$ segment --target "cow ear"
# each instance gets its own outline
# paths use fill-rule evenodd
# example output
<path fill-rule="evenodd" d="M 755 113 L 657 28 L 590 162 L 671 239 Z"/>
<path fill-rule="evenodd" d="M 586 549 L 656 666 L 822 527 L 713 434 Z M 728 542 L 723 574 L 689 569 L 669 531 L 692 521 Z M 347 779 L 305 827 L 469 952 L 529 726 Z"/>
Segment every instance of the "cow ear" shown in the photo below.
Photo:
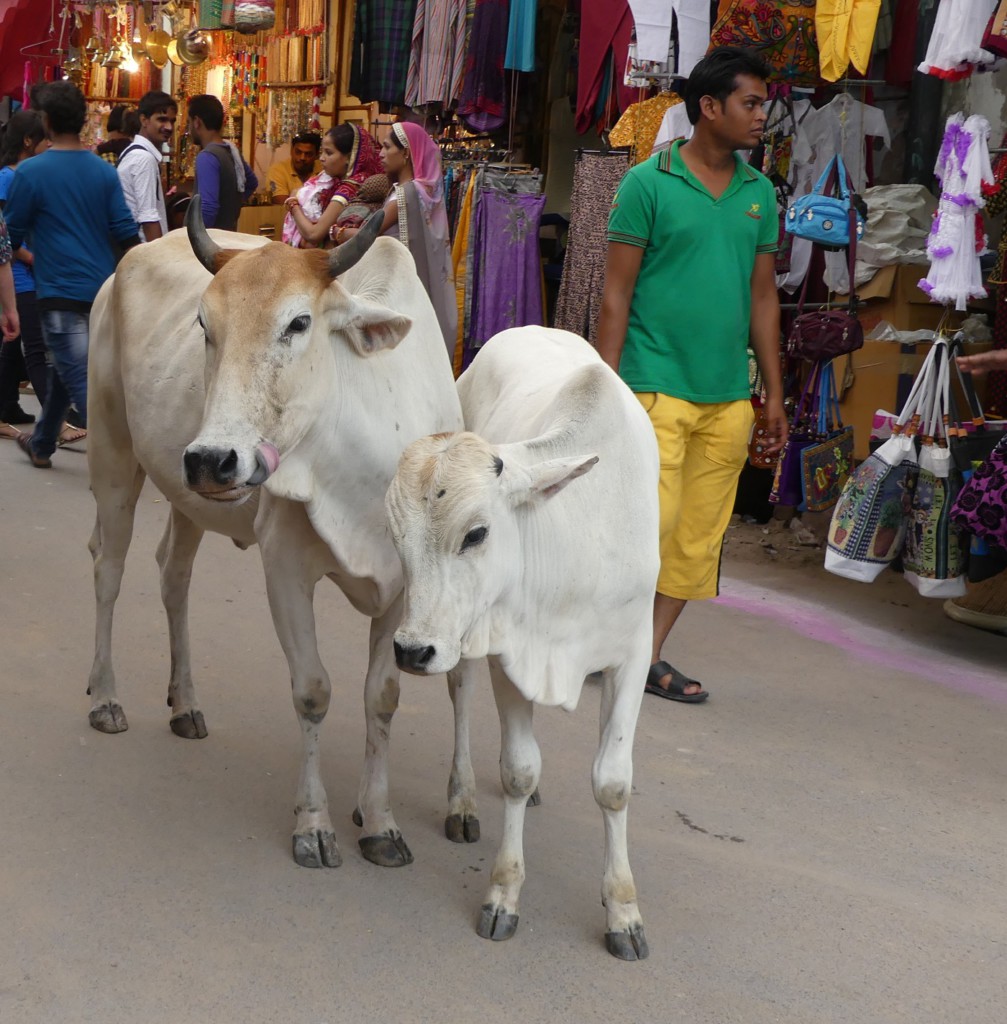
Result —
<path fill-rule="evenodd" d="M 590 471 L 599 460 L 598 455 L 582 456 L 553 459 L 524 467 L 523 472 L 515 474 L 514 484 L 509 493 L 512 505 L 519 505 L 530 501 L 551 498 L 571 482 Z M 504 473 L 506 473 L 507 459 L 503 457 Z"/>
<path fill-rule="evenodd" d="M 346 304 L 341 303 L 331 316 L 330 323 L 332 329 L 343 333 L 359 355 L 366 357 L 382 350 L 395 348 L 406 336 L 412 328 L 411 318 L 394 312 L 386 307 L 352 297 Z"/>

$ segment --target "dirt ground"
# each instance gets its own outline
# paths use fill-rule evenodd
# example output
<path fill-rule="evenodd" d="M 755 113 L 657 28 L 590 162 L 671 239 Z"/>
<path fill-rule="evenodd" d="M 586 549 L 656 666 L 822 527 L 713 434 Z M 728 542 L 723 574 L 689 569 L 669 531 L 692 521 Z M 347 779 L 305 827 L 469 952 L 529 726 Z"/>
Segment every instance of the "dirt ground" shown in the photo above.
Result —
<path fill-rule="evenodd" d="M 58 452 L 52 472 L 35 471 L 11 442 L 0 441 L 0 703 L 0 894 L 0 1020 L 6 1024 L 226 1024 L 474 1021 L 537 1024 L 681 1021 L 702 1024 L 1002 1024 L 1007 983 L 1007 688 L 1004 639 L 954 624 L 892 573 L 870 587 L 836 579 L 821 570 L 822 552 L 785 527 L 736 524 L 729 535 L 720 600 L 688 608 L 664 654 L 713 694 L 702 707 L 645 698 L 637 735 L 629 846 L 652 954 L 644 963 L 619 963 L 604 953 L 601 901 L 602 827 L 588 779 L 597 736 L 598 688 L 589 681 L 576 714 L 544 708 L 535 715 L 543 753 L 542 806 L 527 813 L 525 883 L 518 934 L 502 945 L 479 940 L 473 929 L 501 829 L 497 722 L 487 682 L 476 703 L 472 729 L 483 838 L 475 845 L 452 845 L 441 834 L 452 737 L 449 704 L 442 682 L 406 679 L 393 727 L 392 802 L 416 863 L 382 870 L 361 859 L 351 818 L 363 745 L 362 687 L 367 627 L 332 586 L 320 586 L 316 600 L 322 654 L 335 688 L 323 738 L 323 771 L 344 863 L 334 871 L 298 869 L 289 855 L 299 741 L 285 663 L 271 627 L 257 555 L 210 536 L 197 559 L 191 599 L 193 665 L 210 736 L 198 742 L 176 738 L 167 724 L 168 651 L 153 555 L 166 507 L 150 486 L 143 493 L 115 625 L 116 670 L 130 731 L 109 737 L 88 728 L 85 688 L 93 650 L 93 598 L 87 540 L 94 516 L 83 455 Z"/>

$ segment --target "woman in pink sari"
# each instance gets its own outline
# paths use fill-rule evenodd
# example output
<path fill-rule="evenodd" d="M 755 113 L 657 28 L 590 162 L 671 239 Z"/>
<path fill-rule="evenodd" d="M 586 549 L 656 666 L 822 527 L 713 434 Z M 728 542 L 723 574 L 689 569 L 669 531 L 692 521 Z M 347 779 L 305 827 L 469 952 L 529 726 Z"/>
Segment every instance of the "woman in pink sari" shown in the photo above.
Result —
<path fill-rule="evenodd" d="M 418 274 L 430 298 L 440 325 L 449 357 L 454 353 L 458 314 L 451 256 L 448 218 L 443 195 L 443 173 L 439 148 L 420 125 L 398 121 L 382 145 L 382 157 L 385 171 L 395 184 L 385 207 L 384 229 L 387 234 L 397 237 L 408 247 L 414 258 Z"/>
<path fill-rule="evenodd" d="M 342 212 L 355 200 L 362 184 L 369 178 L 383 173 L 381 154 L 376 142 L 366 130 L 353 125 L 343 124 L 330 129 L 323 138 L 321 152 L 322 172 L 310 178 L 298 192 L 286 201 L 287 213 L 283 229 L 283 241 L 296 247 L 309 248 L 323 245 Z"/>

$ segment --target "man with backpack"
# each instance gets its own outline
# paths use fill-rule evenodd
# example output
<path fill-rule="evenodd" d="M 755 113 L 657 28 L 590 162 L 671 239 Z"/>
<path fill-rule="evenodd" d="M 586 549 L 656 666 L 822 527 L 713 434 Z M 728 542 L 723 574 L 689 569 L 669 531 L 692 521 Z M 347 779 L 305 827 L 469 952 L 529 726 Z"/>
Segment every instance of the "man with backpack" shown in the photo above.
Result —
<path fill-rule="evenodd" d="M 202 216 L 206 226 L 235 232 L 242 204 L 257 188 L 258 182 L 252 170 L 233 144 L 224 140 L 222 134 L 224 111 L 220 100 L 211 94 L 192 97 L 188 104 L 189 136 L 202 150 L 195 161 L 195 188 L 201 199 Z"/>
<path fill-rule="evenodd" d="M 126 203 L 140 227 L 140 236 L 143 241 L 153 241 L 169 231 L 161 179 L 162 144 L 170 141 L 177 118 L 177 103 L 169 94 L 152 90 L 142 97 L 138 106 L 140 130 L 119 157 L 116 166 Z"/>

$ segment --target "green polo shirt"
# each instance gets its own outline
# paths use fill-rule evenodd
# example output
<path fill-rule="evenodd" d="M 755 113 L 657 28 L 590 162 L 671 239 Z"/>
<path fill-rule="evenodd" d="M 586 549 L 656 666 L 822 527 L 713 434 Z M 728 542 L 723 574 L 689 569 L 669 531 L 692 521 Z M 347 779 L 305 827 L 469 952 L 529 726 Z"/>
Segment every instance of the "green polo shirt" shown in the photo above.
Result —
<path fill-rule="evenodd" d="M 678 143 L 629 170 L 615 195 L 609 221 L 608 240 L 643 247 L 644 253 L 631 304 L 626 338 L 619 373 L 634 392 L 655 392 L 697 403 L 717 403 L 750 398 L 747 351 L 750 331 L 751 283 L 756 254 L 776 252 L 778 241 L 778 215 L 774 188 L 768 179 L 738 157 L 736 171 L 728 189 L 717 200 L 683 163 Z"/>

